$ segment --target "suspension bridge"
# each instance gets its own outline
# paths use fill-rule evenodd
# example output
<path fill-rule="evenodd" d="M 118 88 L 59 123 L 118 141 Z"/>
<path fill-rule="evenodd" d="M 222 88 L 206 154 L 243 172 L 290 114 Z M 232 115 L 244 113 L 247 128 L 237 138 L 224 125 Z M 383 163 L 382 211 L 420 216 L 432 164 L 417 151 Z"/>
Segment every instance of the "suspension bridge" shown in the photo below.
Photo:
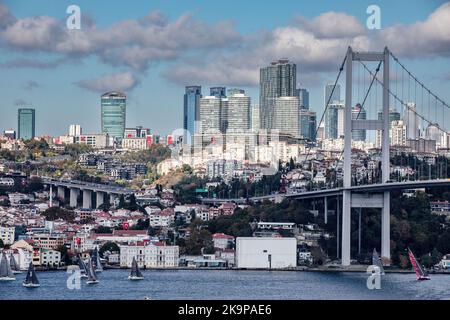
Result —
<path fill-rule="evenodd" d="M 345 70 L 345 104 L 343 112 L 343 131 L 341 135 L 344 141 L 344 147 L 337 162 L 342 163 L 342 179 L 317 190 L 284 194 L 274 194 L 246 199 L 223 199 L 203 198 L 202 203 L 219 203 L 229 201 L 240 203 L 247 201 L 279 200 L 284 198 L 324 200 L 324 220 L 327 224 L 328 202 L 329 197 L 336 197 L 338 256 L 340 247 L 340 257 L 343 267 L 351 264 L 351 210 L 369 208 L 381 208 L 381 255 L 385 261 L 390 261 L 390 191 L 395 190 L 438 187 L 450 187 L 450 180 L 447 172 L 450 141 L 446 122 L 449 114 L 450 106 L 414 75 L 387 47 L 381 52 L 358 52 L 349 47 L 339 69 L 331 92 L 317 128 L 322 124 L 330 106 L 331 100 L 342 75 Z M 380 159 L 376 177 L 362 182 L 357 179 L 357 166 L 352 159 L 352 150 L 353 135 L 355 131 L 370 131 L 376 133 L 380 155 Z M 411 168 L 411 174 L 404 176 L 396 173 L 391 162 L 391 150 L 403 150 L 407 141 L 409 149 L 405 152 L 415 151 L 424 161 L 419 165 L 404 163 Z M 314 147 L 309 145 L 301 165 L 314 172 L 313 164 L 310 158 Z M 431 159 L 439 159 L 439 170 L 428 162 Z M 358 113 L 353 112 L 353 101 L 361 106 Z M 428 168 L 428 173 L 424 166 L 424 162 Z M 362 118 L 362 112 L 367 113 Z"/>

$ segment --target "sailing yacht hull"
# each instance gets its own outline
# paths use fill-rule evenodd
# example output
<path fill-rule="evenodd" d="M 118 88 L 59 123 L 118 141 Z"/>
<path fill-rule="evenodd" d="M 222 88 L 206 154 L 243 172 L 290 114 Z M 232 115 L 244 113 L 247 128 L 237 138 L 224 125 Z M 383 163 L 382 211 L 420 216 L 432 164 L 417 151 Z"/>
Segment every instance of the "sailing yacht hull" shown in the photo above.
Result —
<path fill-rule="evenodd" d="M 418 281 L 431 280 L 431 278 L 427 276 L 422 276 L 417 279 Z"/>
<path fill-rule="evenodd" d="M 97 280 L 93 280 L 85 282 L 90 285 L 97 284 L 100 282 Z"/>
<path fill-rule="evenodd" d="M 15 281 L 16 279 L 17 278 L 11 277 L 0 277 L 0 281 Z"/>
<path fill-rule="evenodd" d="M 23 272 L 21 271 L 13 271 L 13 274 L 20 274 Z"/>
<path fill-rule="evenodd" d="M 27 288 L 35 288 L 40 287 L 40 284 L 27 283 L 23 283 L 22 285 Z"/>
<path fill-rule="evenodd" d="M 145 277 L 130 276 L 127 278 L 130 280 L 136 281 L 139 280 L 143 280 L 144 278 Z"/>

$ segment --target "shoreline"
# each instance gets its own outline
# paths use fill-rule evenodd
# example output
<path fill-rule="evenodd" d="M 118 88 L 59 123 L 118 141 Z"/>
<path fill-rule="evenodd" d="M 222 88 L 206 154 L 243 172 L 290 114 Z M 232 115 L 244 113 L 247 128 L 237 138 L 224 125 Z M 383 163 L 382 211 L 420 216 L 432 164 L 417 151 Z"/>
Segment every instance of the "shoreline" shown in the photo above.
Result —
<path fill-rule="evenodd" d="M 336 273 L 367 273 L 367 266 L 363 265 L 345 267 L 347 268 L 335 267 L 330 268 L 326 267 L 299 267 L 288 269 L 272 269 L 250 268 L 232 268 L 210 267 L 184 267 L 186 266 L 170 268 L 141 268 L 141 271 L 153 270 L 158 271 L 176 271 L 180 270 L 201 271 L 209 270 L 212 271 L 260 271 L 273 272 L 271 271 L 280 272 L 313 272 Z M 396 274 L 413 274 L 414 270 L 404 269 L 393 269 L 385 268 L 385 273 L 387 274 L 391 273 Z M 44 272 L 67 271 L 67 266 L 63 267 L 46 269 L 48 268 L 36 268 L 36 272 Z M 116 266 L 104 266 L 104 270 L 129 270 L 132 268 Z M 438 274 L 450 275 L 450 270 L 442 270 L 438 271 L 430 271 L 429 275 Z"/>

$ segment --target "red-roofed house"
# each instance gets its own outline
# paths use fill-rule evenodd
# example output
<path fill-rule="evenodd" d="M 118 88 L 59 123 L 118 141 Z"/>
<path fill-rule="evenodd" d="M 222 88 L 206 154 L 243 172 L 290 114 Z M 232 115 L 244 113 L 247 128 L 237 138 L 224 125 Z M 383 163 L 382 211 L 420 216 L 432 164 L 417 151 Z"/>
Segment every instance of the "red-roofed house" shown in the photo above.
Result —
<path fill-rule="evenodd" d="M 223 233 L 216 233 L 212 235 L 214 246 L 215 249 L 219 249 L 223 250 L 227 248 L 234 243 L 234 237 Z"/>
<path fill-rule="evenodd" d="M 172 208 L 167 208 L 163 210 L 158 212 L 152 213 L 149 217 L 149 222 L 151 227 L 168 227 L 174 222 L 175 216 L 174 209 Z"/>

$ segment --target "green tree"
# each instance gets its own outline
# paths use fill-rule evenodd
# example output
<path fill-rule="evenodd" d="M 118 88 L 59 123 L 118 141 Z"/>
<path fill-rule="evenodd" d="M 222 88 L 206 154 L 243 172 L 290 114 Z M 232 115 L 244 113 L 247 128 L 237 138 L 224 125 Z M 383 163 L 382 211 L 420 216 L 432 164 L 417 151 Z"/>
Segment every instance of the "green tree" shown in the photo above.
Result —
<path fill-rule="evenodd" d="M 100 256 L 103 257 L 104 252 L 108 251 L 111 252 L 115 252 L 120 253 L 120 248 L 116 243 L 112 242 L 107 242 L 103 245 L 102 245 L 99 251 Z"/>
<path fill-rule="evenodd" d="M 4 248 L 4 243 L 2 239 L 0 239 L 0 248 Z"/>

